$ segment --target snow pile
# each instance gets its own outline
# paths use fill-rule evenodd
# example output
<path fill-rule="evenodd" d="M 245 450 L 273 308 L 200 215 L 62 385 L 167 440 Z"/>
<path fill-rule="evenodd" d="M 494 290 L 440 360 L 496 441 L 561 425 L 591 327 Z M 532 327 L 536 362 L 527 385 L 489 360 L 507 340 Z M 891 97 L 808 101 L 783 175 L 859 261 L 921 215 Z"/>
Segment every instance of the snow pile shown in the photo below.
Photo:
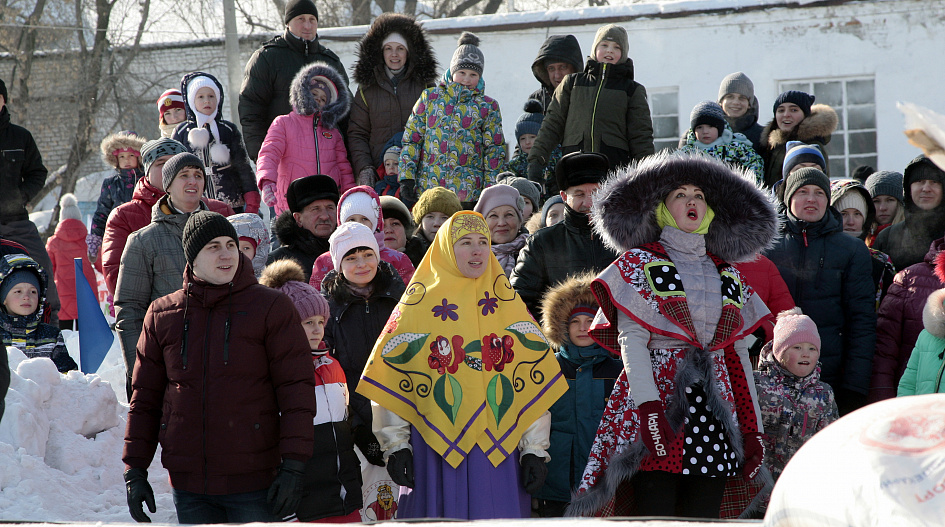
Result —
<path fill-rule="evenodd" d="M 50 359 L 27 359 L 18 349 L 7 348 L 11 373 L 11 385 L 6 398 L 6 409 L 0 424 L 0 520 L 39 521 L 95 521 L 133 523 L 127 508 L 122 472 L 121 451 L 128 407 L 120 403 L 112 386 L 97 375 L 84 375 L 76 370 L 62 376 Z M 149 479 L 156 495 L 158 512 L 151 517 L 156 522 L 177 523 L 165 469 L 160 467 L 159 454 L 149 470 Z"/>

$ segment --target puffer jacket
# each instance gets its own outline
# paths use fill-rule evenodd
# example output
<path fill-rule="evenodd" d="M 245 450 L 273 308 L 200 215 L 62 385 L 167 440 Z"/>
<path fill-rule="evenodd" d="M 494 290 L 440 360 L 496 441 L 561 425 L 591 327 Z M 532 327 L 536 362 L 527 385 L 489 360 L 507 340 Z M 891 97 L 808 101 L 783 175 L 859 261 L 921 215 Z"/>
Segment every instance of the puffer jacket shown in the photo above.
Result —
<path fill-rule="evenodd" d="M 59 320 L 76 320 L 78 315 L 75 283 L 75 271 L 74 258 L 82 258 L 83 273 L 93 291 L 97 291 L 97 280 L 88 256 L 88 247 L 86 243 L 87 230 L 84 224 L 79 219 L 66 219 L 59 222 L 53 235 L 46 241 L 46 249 L 53 266 L 52 270 L 61 305 L 59 315 Z M 102 260 L 98 260 L 96 264 L 100 268 Z"/>
<path fill-rule="evenodd" d="M 112 210 L 132 199 L 137 182 L 142 178 L 144 172 L 140 169 L 115 169 L 115 173 L 103 180 L 95 213 L 93 214 L 89 234 L 96 237 L 98 245 L 102 243 L 108 218 Z M 93 247 L 90 243 L 90 249 L 97 254 L 99 247 Z"/>
<path fill-rule="evenodd" d="M 353 80 L 358 83 L 358 89 L 353 98 L 347 137 L 351 160 L 355 173 L 381 165 L 386 145 L 395 134 L 401 134 L 415 104 L 423 91 L 435 85 L 438 65 L 435 55 L 424 31 L 410 16 L 394 13 L 384 13 L 376 18 L 359 43 L 358 60 L 353 67 Z M 389 76 L 383 60 L 383 40 L 394 31 L 407 40 L 408 54 L 405 70 L 395 79 Z"/>
<path fill-rule="evenodd" d="M 342 274 L 333 270 L 323 280 L 323 292 L 328 300 L 331 314 L 325 328 L 325 340 L 344 370 L 350 394 L 351 429 L 364 426 L 371 430 L 372 416 L 370 401 L 356 391 L 362 373 L 378 337 L 405 290 L 404 284 L 399 279 L 389 264 L 381 261 L 377 268 L 377 275 L 372 282 L 373 290 L 367 299 L 353 294 Z"/>
<path fill-rule="evenodd" d="M 216 285 L 195 278 L 189 265 L 184 273 L 183 288 L 153 303 L 148 309 L 138 349 L 122 459 L 128 467 L 147 469 L 160 442 L 162 449 L 162 461 L 174 489 L 201 494 L 219 495 L 252 492 L 270 487 L 282 459 L 308 460 L 313 450 L 314 386 L 310 350 L 297 312 L 287 295 L 256 283 L 249 259 L 241 255 L 236 274 L 231 283 Z"/>
<path fill-rule="evenodd" d="M 415 179 L 417 195 L 421 195 L 425 190 L 440 186 L 453 191 L 461 202 L 476 202 L 483 189 L 495 184 L 497 175 L 505 170 L 507 163 L 507 147 L 502 131 L 502 119 L 498 102 L 484 93 L 485 84 L 482 78 L 476 88 L 470 89 L 452 81 L 448 68 L 437 86 L 423 91 L 406 124 L 399 166 L 399 181 Z"/>
<path fill-rule="evenodd" d="M 817 324 L 822 343 L 821 348 L 822 379 L 842 395 L 844 390 L 865 396 L 869 389 L 876 329 L 875 290 L 872 279 L 872 261 L 868 250 L 863 242 L 842 232 L 842 223 L 839 213 L 828 207 L 824 217 L 818 222 L 809 224 L 795 219 L 789 215 L 782 225 L 773 247 L 765 254 L 778 268 L 797 306 Z"/>
<path fill-rule="evenodd" d="M 310 280 L 315 261 L 322 254 L 328 252 L 330 245 L 327 238 L 319 238 L 309 231 L 298 226 L 290 211 L 284 211 L 272 224 L 272 228 L 280 243 L 278 248 L 270 252 L 267 261 L 267 265 L 279 260 L 289 258 L 299 263 L 305 274 L 306 282 Z"/>
<path fill-rule="evenodd" d="M 555 147 L 560 144 L 564 155 L 575 151 L 600 152 L 608 157 L 612 169 L 654 153 L 653 130 L 645 88 L 634 80 L 633 62 L 629 59 L 621 64 L 606 64 L 588 58 L 584 71 L 567 76 L 557 88 L 534 145 L 528 157 L 529 163 L 547 164 Z"/>
<path fill-rule="evenodd" d="M 782 178 L 783 161 L 786 155 L 786 145 L 788 141 L 798 141 L 808 144 L 815 144 L 819 146 L 826 162 L 824 172 L 830 176 L 829 158 L 826 147 L 838 124 L 838 117 L 836 111 L 829 106 L 821 104 L 816 104 L 811 107 L 811 113 L 789 133 L 782 132 L 774 119 L 765 126 L 761 134 L 761 149 L 760 154 L 764 161 L 764 185 L 771 188 Z"/>
<path fill-rule="evenodd" d="M 531 71 L 540 84 L 540 88 L 531 94 L 528 98 L 540 101 L 543 107 L 543 113 L 547 113 L 552 100 L 555 89 L 546 70 L 547 63 L 568 63 L 574 68 L 574 72 L 581 72 L 584 68 L 584 61 L 580 46 L 576 38 L 572 35 L 550 35 L 543 43 L 539 50 L 537 55 L 531 66 Z"/>
<path fill-rule="evenodd" d="M 264 189 L 268 186 L 274 186 L 276 215 L 288 210 L 286 195 L 289 185 L 295 180 L 315 174 L 329 175 L 336 183 L 341 193 L 353 187 L 355 182 L 342 134 L 336 126 L 347 115 L 351 104 L 351 96 L 338 73 L 324 63 L 315 63 L 304 67 L 301 82 L 294 82 L 290 92 L 290 99 L 293 109 L 289 114 L 275 117 L 259 152 L 256 177 L 259 189 Z M 324 76 L 338 87 L 338 99 L 319 110 L 310 91 L 307 87 L 314 76 Z"/>
<path fill-rule="evenodd" d="M 407 243 L 404 252 L 408 257 L 415 268 L 419 265 L 430 246 L 432 242 L 425 237 L 418 229 L 417 233 L 407 239 Z"/>
<path fill-rule="evenodd" d="M 939 393 L 943 392 L 942 381 L 944 369 L 943 364 L 943 350 L 945 350 L 945 297 L 945 289 L 940 289 L 929 295 L 923 313 L 923 320 L 924 328 L 920 334 L 910 357 L 905 371 L 899 383 L 897 396 L 903 396 Z"/>
<path fill-rule="evenodd" d="M 765 435 L 765 465 L 776 480 L 796 451 L 815 434 L 839 418 L 837 406 L 832 388 L 820 380 L 821 368 L 819 364 L 807 377 L 799 378 L 782 367 L 773 357 L 770 343 L 763 349 L 758 369 L 754 374 Z"/>
<path fill-rule="evenodd" d="M 23 127 L 12 124 L 8 107 L 4 105 L 0 110 L 0 186 L 4 190 L 0 195 L 0 222 L 4 223 L 28 219 L 26 205 L 44 186 L 47 174 L 47 170 L 42 161 L 41 155 L 32 134 Z"/>
<path fill-rule="evenodd" d="M 904 373 L 920 332 L 924 329 L 923 313 L 928 297 L 935 291 L 945 286 L 945 239 L 938 239 L 931 244 L 924 262 L 913 265 L 897 273 L 879 309 L 876 333 L 876 346 L 868 401 L 872 403 L 895 397 L 897 388 Z"/>
<path fill-rule="evenodd" d="M 102 256 L 103 272 L 107 288 L 110 294 L 115 295 L 122 254 L 129 236 L 134 232 L 146 226 L 152 221 L 153 213 L 153 208 L 157 201 L 166 194 L 163 190 L 151 185 L 146 177 L 138 180 L 131 201 L 117 207 L 109 217 L 106 226 L 102 250 Z M 220 201 L 212 199 L 201 198 L 207 210 L 220 213 L 225 216 L 230 216 L 234 213 L 231 207 Z"/>
<path fill-rule="evenodd" d="M 185 104 L 187 120 L 179 124 L 172 137 L 201 159 L 206 170 L 205 187 L 204 193 L 206 197 L 222 201 L 236 210 L 254 213 L 258 212 L 261 199 L 253 171 L 249 161 L 240 130 L 236 125 L 222 118 L 225 98 L 223 87 L 215 77 L 205 72 L 193 72 L 182 77 L 181 90 L 184 100 L 188 100 L 187 86 L 191 79 L 198 76 L 208 77 L 216 84 L 219 94 L 217 105 L 217 112 L 214 118 L 220 137 L 215 137 L 215 133 L 211 130 L 209 143 L 202 147 L 192 144 L 190 140 L 190 132 L 198 128 L 196 115 L 189 104 Z M 224 146 L 228 153 L 222 157 L 217 151 L 218 146 Z"/>
<path fill-rule="evenodd" d="M 740 133 L 734 132 L 726 122 L 722 135 L 716 141 L 707 145 L 697 140 L 692 129 L 689 129 L 684 137 L 685 144 L 677 150 L 682 153 L 704 153 L 722 161 L 742 168 L 753 173 L 758 183 L 763 184 L 764 168 L 763 160 L 754 149 L 747 137 Z"/>
<path fill-rule="evenodd" d="M 284 32 L 264 43 L 255 51 L 246 64 L 239 96 L 238 110 L 247 152 L 255 162 L 270 125 L 277 116 L 288 114 L 292 110 L 289 100 L 289 93 L 292 81 L 300 70 L 306 65 L 315 62 L 326 62 L 344 78 L 347 87 L 348 80 L 344 67 L 336 54 L 319 42 L 318 38 L 312 41 L 305 41 L 295 36 L 286 28 Z"/>

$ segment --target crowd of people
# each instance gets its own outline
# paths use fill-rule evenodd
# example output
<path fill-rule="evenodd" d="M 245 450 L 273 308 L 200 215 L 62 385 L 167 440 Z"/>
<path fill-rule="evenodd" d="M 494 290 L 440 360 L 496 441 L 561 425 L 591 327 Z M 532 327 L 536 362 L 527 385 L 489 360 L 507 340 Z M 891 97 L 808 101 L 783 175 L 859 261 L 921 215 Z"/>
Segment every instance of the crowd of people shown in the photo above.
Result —
<path fill-rule="evenodd" d="M 800 91 L 783 92 L 772 102 L 773 119 L 763 127 L 752 81 L 741 71 L 723 77 L 717 97 L 695 105 L 677 151 L 656 153 L 645 86 L 636 81 L 626 29 L 612 23 L 599 28 L 586 58 L 574 35 L 552 35 L 541 44 L 531 70 L 540 86 L 523 105 L 510 153 L 498 102 L 485 94 L 486 59 L 477 36 L 464 32 L 442 73 L 425 31 L 413 18 L 389 12 L 377 17 L 359 43 L 352 93 L 342 61 L 317 39 L 318 12 L 313 0 L 289 0 L 284 9 L 285 32 L 262 45 L 248 62 L 238 100 L 240 127 L 222 118 L 224 87 L 209 73 L 193 71 L 157 99 L 161 138 L 149 140 L 129 131 L 108 135 L 100 147 L 115 174 L 106 179 L 88 231 L 71 195 L 63 196 L 59 226 L 44 248 L 24 206 L 45 182 L 46 171 L 29 131 L 10 123 L 6 89 L 0 82 L 4 255 L 0 265 L 2 343 L 54 361 L 61 371 L 76 369 L 60 334 L 76 320 L 73 258 L 82 258 L 85 276 L 103 273 L 127 370 L 128 419 L 123 458 L 130 513 L 139 522 L 156 509 L 147 470 L 160 443 L 180 524 L 279 521 L 352 522 L 398 518 L 504 518 L 613 515 L 747 517 L 763 514 L 771 485 L 804 441 L 839 417 L 883 398 L 940 391 L 945 280 L 945 171 L 920 155 L 901 172 L 860 168 L 854 178 L 830 173 L 826 145 L 838 124 L 836 111 Z M 261 206 L 270 208 L 272 224 L 262 221 Z"/>

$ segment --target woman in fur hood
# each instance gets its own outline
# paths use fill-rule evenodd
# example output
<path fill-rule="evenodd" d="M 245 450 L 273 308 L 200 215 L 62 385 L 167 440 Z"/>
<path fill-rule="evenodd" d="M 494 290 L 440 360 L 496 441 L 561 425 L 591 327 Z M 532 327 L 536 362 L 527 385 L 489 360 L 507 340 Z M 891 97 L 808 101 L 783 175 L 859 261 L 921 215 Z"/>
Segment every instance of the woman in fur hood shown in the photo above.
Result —
<path fill-rule="evenodd" d="M 624 367 L 609 399 L 577 494 L 568 511 L 573 517 L 612 513 L 608 505 L 625 503 L 613 499 L 622 484 L 629 483 L 640 515 L 653 516 L 720 517 L 721 509 L 736 516 L 752 507 L 748 502 L 722 502 L 725 485 L 745 486 L 745 496 L 757 493 L 764 452 L 761 426 L 745 338 L 770 317 L 770 312 L 732 263 L 748 260 L 772 243 L 777 225 L 775 209 L 755 183 L 753 176 L 706 157 L 656 155 L 636 165 L 619 169 L 601 185 L 591 211 L 593 227 L 608 246 L 624 254 L 600 274 L 590 286 L 601 307 L 589 332 L 596 341 L 623 359 Z"/>
<path fill-rule="evenodd" d="M 825 160 L 824 172 L 829 176 L 829 159 L 825 148 L 838 124 L 838 116 L 834 109 L 824 104 L 814 104 L 815 96 L 799 91 L 788 91 L 779 95 L 773 105 L 774 119 L 766 125 L 762 131 L 760 153 L 764 161 L 764 185 L 771 189 L 782 177 L 782 167 L 786 153 L 787 141 L 798 141 L 808 144 L 818 144 Z"/>
<path fill-rule="evenodd" d="M 348 137 L 352 163 L 359 185 L 372 185 L 385 174 L 377 169 L 383 165 L 384 146 L 394 134 L 402 133 L 415 103 L 424 89 L 435 85 L 438 65 L 426 33 L 412 17 L 395 13 L 385 13 L 377 17 L 360 42 L 357 53 L 358 59 L 353 68 L 353 78 L 359 85 L 351 110 L 348 131 Z"/>
<path fill-rule="evenodd" d="M 897 397 L 944 392 L 942 381 L 945 364 L 943 360 L 945 356 L 945 318 L 945 289 L 939 289 L 929 295 L 922 316 L 924 328 L 920 333 L 903 375 L 899 382 Z"/>
<path fill-rule="evenodd" d="M 301 69 L 292 82 L 289 97 L 293 111 L 274 120 L 259 151 L 256 178 L 266 204 L 275 208 L 277 216 L 289 208 L 285 197 L 290 184 L 295 180 L 315 174 L 325 174 L 333 179 L 342 193 L 355 186 L 354 179 L 341 132 L 337 126 L 348 114 L 351 104 L 351 97 L 344 80 L 339 73 L 326 63 L 316 62 Z"/>

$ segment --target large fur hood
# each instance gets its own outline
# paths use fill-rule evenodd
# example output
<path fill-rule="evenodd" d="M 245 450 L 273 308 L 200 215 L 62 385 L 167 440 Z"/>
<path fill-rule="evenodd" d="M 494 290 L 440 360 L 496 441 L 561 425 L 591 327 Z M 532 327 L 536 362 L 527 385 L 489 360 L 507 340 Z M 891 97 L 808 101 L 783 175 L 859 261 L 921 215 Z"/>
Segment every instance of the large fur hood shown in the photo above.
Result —
<path fill-rule="evenodd" d="M 765 127 L 762 133 L 762 139 L 763 145 L 772 150 L 785 145 L 789 141 L 795 140 L 808 143 L 815 139 L 819 139 L 826 144 L 829 140 L 832 133 L 838 128 L 838 115 L 832 107 L 822 104 L 816 104 L 811 107 L 811 112 L 795 129 L 788 133 L 783 132 L 777 126 L 776 120 L 772 119 Z"/>
<path fill-rule="evenodd" d="M 289 100 L 294 111 L 300 115 L 307 116 L 315 114 L 319 111 L 314 98 L 309 88 L 312 77 L 323 76 L 330 80 L 336 88 L 338 97 L 336 101 L 330 102 L 320 110 L 320 124 L 324 127 L 330 129 L 336 128 L 338 123 L 348 114 L 351 104 L 351 95 L 343 78 L 334 68 L 323 62 L 314 62 L 300 70 L 293 80 L 290 87 Z"/>
<path fill-rule="evenodd" d="M 569 331 L 569 320 L 571 311 L 579 304 L 585 304 L 597 308 L 598 304 L 590 288 L 590 284 L 596 277 L 596 273 L 584 273 L 573 275 L 549 289 L 542 299 L 542 329 L 549 342 L 555 347 L 560 348 L 570 344 Z"/>
<path fill-rule="evenodd" d="M 401 34 L 408 43 L 408 57 L 405 76 L 418 78 L 424 85 L 430 85 L 436 82 L 438 64 L 425 31 L 411 16 L 395 13 L 385 13 L 377 17 L 359 43 L 357 53 L 358 59 L 352 70 L 353 79 L 361 86 L 368 87 L 376 84 L 375 70 L 383 65 L 382 45 L 385 38 L 393 32 Z"/>
<path fill-rule="evenodd" d="M 140 169 L 140 151 L 146 139 L 140 137 L 132 132 L 122 131 L 106 136 L 102 141 L 100 147 L 103 160 L 110 166 L 118 169 L 118 161 L 113 152 L 120 149 L 132 149 L 138 152 L 139 166 Z"/>
<path fill-rule="evenodd" d="M 673 190 L 684 184 L 696 185 L 704 191 L 708 203 L 716 214 L 705 236 L 706 250 L 730 263 L 747 261 L 770 246 L 777 232 L 778 222 L 774 205 L 756 185 L 754 175 L 741 169 L 735 169 L 719 161 L 704 155 L 672 155 L 661 153 L 617 170 L 602 183 L 595 196 L 591 214 L 594 231 L 601 236 L 607 246 L 621 253 L 643 244 L 659 241 L 661 232 L 655 213 L 657 206 Z"/>
<path fill-rule="evenodd" d="M 934 336 L 940 339 L 945 339 L 945 306 L 942 305 L 945 300 L 945 289 L 938 289 L 929 295 L 924 307 L 922 315 L 923 324 L 925 329 Z"/>

